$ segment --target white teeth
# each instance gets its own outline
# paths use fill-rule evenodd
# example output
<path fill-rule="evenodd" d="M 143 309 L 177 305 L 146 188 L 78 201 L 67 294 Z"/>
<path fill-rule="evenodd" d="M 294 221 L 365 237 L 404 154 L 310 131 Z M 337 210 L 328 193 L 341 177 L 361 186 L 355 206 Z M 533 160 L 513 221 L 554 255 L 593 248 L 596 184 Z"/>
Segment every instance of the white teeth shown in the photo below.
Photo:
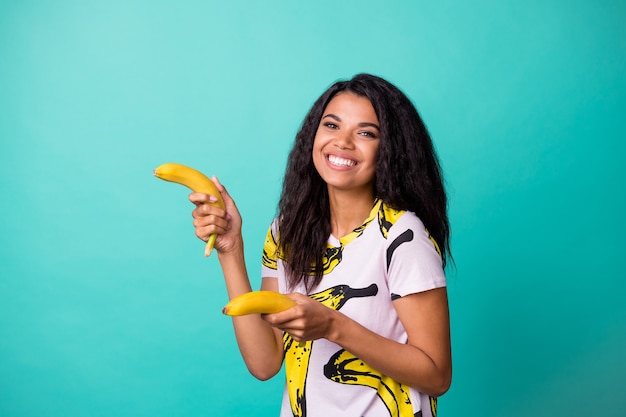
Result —
<path fill-rule="evenodd" d="M 329 155 L 328 159 L 331 164 L 339 166 L 352 166 L 356 165 L 356 162 L 352 160 L 341 158 L 333 155 Z"/>

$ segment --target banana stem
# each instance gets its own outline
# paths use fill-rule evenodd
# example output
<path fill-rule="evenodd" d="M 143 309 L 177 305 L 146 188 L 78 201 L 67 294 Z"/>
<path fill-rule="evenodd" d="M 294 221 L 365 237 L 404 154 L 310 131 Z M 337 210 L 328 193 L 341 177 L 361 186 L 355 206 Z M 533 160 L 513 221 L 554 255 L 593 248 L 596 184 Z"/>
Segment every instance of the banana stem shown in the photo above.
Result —
<path fill-rule="evenodd" d="M 217 234 L 213 234 L 211 235 L 210 235 L 205 247 L 205 257 L 209 257 L 214 247 L 215 242 L 216 240 Z"/>

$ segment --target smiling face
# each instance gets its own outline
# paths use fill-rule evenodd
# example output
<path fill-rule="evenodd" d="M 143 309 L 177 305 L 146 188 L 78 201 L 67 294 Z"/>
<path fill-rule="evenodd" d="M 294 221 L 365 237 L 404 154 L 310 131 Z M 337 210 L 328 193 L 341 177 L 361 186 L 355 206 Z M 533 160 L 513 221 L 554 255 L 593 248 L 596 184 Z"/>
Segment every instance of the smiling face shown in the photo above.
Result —
<path fill-rule="evenodd" d="M 324 110 L 314 141 L 312 155 L 314 164 L 319 174 L 328 186 L 329 192 L 336 190 L 362 191 L 368 193 L 373 197 L 376 160 L 379 144 L 380 131 L 379 122 L 375 111 L 371 103 L 366 97 L 358 96 L 349 92 L 342 92 L 333 97 Z"/>

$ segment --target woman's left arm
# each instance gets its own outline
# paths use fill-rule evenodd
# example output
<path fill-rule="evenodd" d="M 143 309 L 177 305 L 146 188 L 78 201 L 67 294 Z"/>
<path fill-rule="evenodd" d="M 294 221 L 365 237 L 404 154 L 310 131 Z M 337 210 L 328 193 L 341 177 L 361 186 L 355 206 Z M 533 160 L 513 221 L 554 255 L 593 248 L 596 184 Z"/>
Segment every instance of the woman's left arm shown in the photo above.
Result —
<path fill-rule="evenodd" d="M 339 345 L 359 358 L 373 368 L 399 382 L 412 387 L 428 395 L 440 396 L 450 388 L 452 371 L 449 312 L 446 287 L 404 296 L 393 301 L 395 308 L 408 336 L 408 344 L 403 344 L 386 338 L 366 328 L 347 316 L 301 294 L 289 295 L 299 304 L 295 307 L 282 313 L 263 316 L 271 324 L 287 332 L 297 341 L 325 338 Z"/>

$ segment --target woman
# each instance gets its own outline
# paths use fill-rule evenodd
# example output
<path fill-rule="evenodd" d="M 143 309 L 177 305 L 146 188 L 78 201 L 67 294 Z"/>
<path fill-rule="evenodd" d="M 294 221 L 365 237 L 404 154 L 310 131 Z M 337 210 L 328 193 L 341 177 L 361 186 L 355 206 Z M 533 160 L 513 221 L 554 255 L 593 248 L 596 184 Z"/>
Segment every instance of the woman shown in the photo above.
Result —
<path fill-rule="evenodd" d="M 436 398 L 447 391 L 452 380 L 449 318 L 444 268 L 450 255 L 447 204 L 439 163 L 428 133 L 415 107 L 399 89 L 379 77 L 361 73 L 352 79 L 335 83 L 317 100 L 305 118 L 289 156 L 277 218 L 271 224 L 264 247 L 261 289 L 286 293 L 298 305 L 281 313 L 232 318 L 240 351 L 250 372 L 262 381 L 276 375 L 285 361 L 286 381 L 281 416 L 435 416 Z M 214 177 L 226 205 L 225 211 L 202 203 L 216 201 L 214 196 L 196 193 L 190 194 L 197 237 L 206 241 L 211 233 L 218 233 L 216 248 L 230 298 L 252 290 L 244 261 L 241 218 L 232 198 Z"/>

